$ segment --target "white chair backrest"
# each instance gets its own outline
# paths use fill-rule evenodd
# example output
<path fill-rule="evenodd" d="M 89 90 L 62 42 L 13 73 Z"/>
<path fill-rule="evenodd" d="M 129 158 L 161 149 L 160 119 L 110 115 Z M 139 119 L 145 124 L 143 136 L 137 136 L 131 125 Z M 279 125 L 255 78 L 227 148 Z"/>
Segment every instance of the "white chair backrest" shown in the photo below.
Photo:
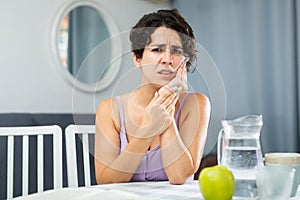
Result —
<path fill-rule="evenodd" d="M 90 147 L 89 142 L 89 134 L 95 134 L 95 125 L 74 125 L 72 124 L 65 128 L 66 148 L 67 166 L 68 182 L 68 186 L 71 187 L 78 187 L 77 163 L 77 158 L 76 156 L 77 152 L 75 136 L 80 134 L 82 142 L 83 158 L 83 162 L 85 182 L 85 186 L 90 186 L 91 184 L 91 177 L 90 166 L 89 151 Z"/>
<path fill-rule="evenodd" d="M 25 196 L 28 194 L 29 174 L 29 136 L 37 135 L 37 192 L 42 192 L 44 189 L 44 142 L 43 137 L 46 135 L 53 135 L 53 185 L 54 189 L 62 188 L 62 131 L 60 127 L 56 125 L 50 126 L 38 126 L 16 127 L 0 127 L 0 137 L 7 137 L 8 144 L 7 148 L 7 199 L 13 199 L 13 191 L 14 185 L 13 180 L 14 172 L 13 174 L 14 164 L 14 140 L 15 136 L 21 136 L 23 144 L 22 147 L 22 195 Z"/>

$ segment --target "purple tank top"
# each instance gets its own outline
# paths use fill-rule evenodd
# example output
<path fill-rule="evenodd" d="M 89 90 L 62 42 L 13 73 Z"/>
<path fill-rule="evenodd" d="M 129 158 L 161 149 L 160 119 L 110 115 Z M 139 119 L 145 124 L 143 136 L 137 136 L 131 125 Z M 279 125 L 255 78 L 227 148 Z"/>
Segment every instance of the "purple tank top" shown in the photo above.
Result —
<path fill-rule="evenodd" d="M 132 178 L 131 181 L 161 181 L 168 180 L 168 178 L 164 170 L 164 168 L 162 162 L 160 145 L 159 145 L 154 148 L 150 150 L 145 154 L 140 163 L 140 164 Z M 116 99 L 118 103 L 120 114 L 121 125 L 120 136 L 120 145 L 121 145 L 120 149 L 121 153 L 128 144 L 125 127 L 124 114 L 123 106 L 119 95 L 118 97 L 117 95 Z M 178 110 L 176 114 L 175 119 L 178 128 L 178 121 L 181 110 L 188 93 L 186 93 L 181 102 Z"/>

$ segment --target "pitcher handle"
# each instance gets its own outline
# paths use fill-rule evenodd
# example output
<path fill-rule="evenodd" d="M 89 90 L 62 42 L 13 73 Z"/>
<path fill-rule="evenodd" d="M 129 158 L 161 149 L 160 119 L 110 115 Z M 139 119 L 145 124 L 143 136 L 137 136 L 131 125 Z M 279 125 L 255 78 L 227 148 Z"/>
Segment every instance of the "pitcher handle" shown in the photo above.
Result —
<path fill-rule="evenodd" d="M 219 132 L 218 136 L 217 147 L 217 160 L 219 166 L 221 164 L 222 154 L 221 146 L 222 140 L 224 133 L 224 129 L 221 129 Z"/>

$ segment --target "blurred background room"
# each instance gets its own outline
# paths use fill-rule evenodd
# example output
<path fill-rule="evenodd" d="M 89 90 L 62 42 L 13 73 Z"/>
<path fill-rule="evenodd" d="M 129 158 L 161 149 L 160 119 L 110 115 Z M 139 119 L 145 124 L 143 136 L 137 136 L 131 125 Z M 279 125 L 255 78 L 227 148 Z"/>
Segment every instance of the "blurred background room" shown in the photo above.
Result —
<path fill-rule="evenodd" d="M 206 94 L 211 99 L 212 111 L 211 120 L 208 132 L 208 139 L 205 149 L 205 155 L 216 153 L 217 134 L 222 127 L 221 120 L 232 119 L 251 114 L 263 116 L 263 127 L 261 133 L 262 152 L 300 152 L 300 13 L 300 0 L 127 0 L 42 0 L 29 0 L 25 1 L 1 0 L 0 5 L 0 115 L 0 126 L 19 126 L 57 124 L 64 129 L 69 123 L 82 124 L 94 124 L 94 117 L 99 102 L 106 98 L 115 96 L 138 86 L 140 80 L 134 78 L 138 72 L 132 63 L 128 33 L 133 25 L 143 14 L 165 8 L 177 8 L 194 29 L 199 53 L 195 72 L 189 75 L 190 89 Z M 0 152 L 0 160 L 7 159 Z M 91 32 L 78 33 L 89 28 Z M 0 172 L 5 170 L 0 165 Z M 0 146 L 5 144 L 0 141 Z M 91 70 L 89 66 L 95 66 Z"/>

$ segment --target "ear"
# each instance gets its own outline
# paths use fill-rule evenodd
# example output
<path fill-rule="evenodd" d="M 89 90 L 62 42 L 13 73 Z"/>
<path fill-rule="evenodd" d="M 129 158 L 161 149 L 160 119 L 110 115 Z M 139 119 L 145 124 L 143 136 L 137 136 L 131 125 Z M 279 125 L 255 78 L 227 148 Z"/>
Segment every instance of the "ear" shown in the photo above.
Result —
<path fill-rule="evenodd" d="M 133 60 L 133 61 L 136 67 L 139 68 L 142 66 L 141 60 L 142 59 L 138 58 L 137 57 L 134 53 L 132 54 Z"/>

